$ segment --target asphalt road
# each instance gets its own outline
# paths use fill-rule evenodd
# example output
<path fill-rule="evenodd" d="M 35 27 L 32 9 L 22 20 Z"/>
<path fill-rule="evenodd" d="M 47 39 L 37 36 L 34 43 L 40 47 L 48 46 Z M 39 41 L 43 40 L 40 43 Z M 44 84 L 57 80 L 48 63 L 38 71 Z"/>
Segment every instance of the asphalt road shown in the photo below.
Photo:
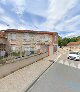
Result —
<path fill-rule="evenodd" d="M 55 63 L 41 76 L 31 88 L 27 91 L 25 92 L 80 92 L 80 70 L 69 66 L 63 65 L 65 64 L 61 64 L 57 62 Z M 66 61 L 67 59 L 66 54 L 62 55 L 58 60 L 58 61 L 62 60 Z M 73 62 L 75 62 L 74 60 Z"/>
<path fill-rule="evenodd" d="M 57 62 L 61 60 L 66 61 L 66 60 L 70 61 L 71 60 L 67 59 L 67 56 L 69 52 L 65 53 L 65 51 L 61 56 L 61 58 L 60 56 Z"/>

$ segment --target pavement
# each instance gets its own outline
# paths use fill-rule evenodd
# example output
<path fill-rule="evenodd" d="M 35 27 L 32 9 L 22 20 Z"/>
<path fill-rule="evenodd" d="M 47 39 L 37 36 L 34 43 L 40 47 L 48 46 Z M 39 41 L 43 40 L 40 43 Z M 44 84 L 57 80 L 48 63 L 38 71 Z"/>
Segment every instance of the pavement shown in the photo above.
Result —
<path fill-rule="evenodd" d="M 56 62 L 57 63 L 55 63 L 41 76 L 31 88 L 27 91 L 24 92 L 80 92 L 80 70 L 79 69 L 75 69 L 75 68 L 64 65 Z"/>
<path fill-rule="evenodd" d="M 36 80 L 51 66 L 54 62 L 55 60 L 56 62 L 61 55 L 60 53 L 62 52 L 58 51 L 57 53 L 54 53 L 54 55 L 49 56 L 39 61 L 34 63 L 19 70 L 1 79 L 0 80 L 0 92 L 25 92 L 26 89 L 29 89 L 34 82 Z"/>
<path fill-rule="evenodd" d="M 80 69 L 80 61 L 76 61 L 68 59 L 67 60 L 68 51 L 67 53 L 64 53 L 64 56 L 63 54 L 60 58 L 59 57 L 57 62 L 67 66 L 75 68 Z"/>
<path fill-rule="evenodd" d="M 57 61 L 48 68 L 45 73 L 41 76 L 40 77 L 34 84 L 32 87 L 25 91 L 26 92 L 80 92 L 80 70 L 79 65 L 80 67 L 80 61 L 76 61 L 67 59 L 67 56 L 68 52 L 64 52 L 57 60 Z"/>

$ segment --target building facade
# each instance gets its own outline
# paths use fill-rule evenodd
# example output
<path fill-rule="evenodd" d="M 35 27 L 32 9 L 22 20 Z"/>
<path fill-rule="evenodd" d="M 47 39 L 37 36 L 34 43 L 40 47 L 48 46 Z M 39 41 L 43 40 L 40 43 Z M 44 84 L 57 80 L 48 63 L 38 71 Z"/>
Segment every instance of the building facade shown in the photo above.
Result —
<path fill-rule="evenodd" d="M 5 36 L 6 40 L 7 38 L 6 43 L 6 48 L 5 46 L 6 50 L 6 51 L 10 52 L 11 51 L 15 52 L 16 51 L 33 51 L 42 53 L 47 52 L 48 52 L 49 55 L 57 50 L 58 42 L 58 33 L 54 32 L 48 32 L 40 31 L 26 30 L 21 30 L 11 29 L 7 29 L 9 30 L 4 30 Z"/>
<path fill-rule="evenodd" d="M 6 49 L 6 42 L 5 33 L 4 32 L 0 32 L 0 56 L 4 56 Z"/>
<path fill-rule="evenodd" d="M 5 51 L 6 49 L 6 42 L 5 33 L 4 32 L 0 32 L 0 51 Z"/>
<path fill-rule="evenodd" d="M 71 50 L 75 50 L 76 52 L 76 50 L 80 51 L 80 42 L 71 42 L 67 44 L 67 48 L 69 48 Z"/>

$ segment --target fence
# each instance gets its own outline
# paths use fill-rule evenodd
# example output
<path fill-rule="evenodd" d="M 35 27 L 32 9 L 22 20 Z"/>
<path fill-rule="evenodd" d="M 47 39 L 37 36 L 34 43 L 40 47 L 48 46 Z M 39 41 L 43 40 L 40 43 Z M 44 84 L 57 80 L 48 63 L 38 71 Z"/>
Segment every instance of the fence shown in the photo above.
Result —
<path fill-rule="evenodd" d="M 41 54 L 35 54 L 34 56 L 34 54 L 30 56 L 17 59 L 16 58 L 16 62 L 5 64 L 0 66 L 0 78 L 4 77 L 9 74 L 12 73 L 17 70 L 22 68 L 35 62 L 47 56 L 48 56 L 48 52 Z"/>
<path fill-rule="evenodd" d="M 9 52 L 1 51 L 0 58 L 0 64 L 4 64 L 16 61 L 17 60 L 21 59 L 32 56 L 32 55 L 36 55 L 40 54 L 45 53 L 48 51 L 46 50 L 44 51 L 40 50 L 36 50 L 34 51 L 23 51 Z"/>

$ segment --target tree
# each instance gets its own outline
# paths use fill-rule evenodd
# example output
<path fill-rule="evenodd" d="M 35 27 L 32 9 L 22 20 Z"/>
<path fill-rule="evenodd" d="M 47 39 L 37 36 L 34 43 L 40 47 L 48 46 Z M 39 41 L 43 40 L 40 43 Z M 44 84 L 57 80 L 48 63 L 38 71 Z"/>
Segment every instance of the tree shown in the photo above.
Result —
<path fill-rule="evenodd" d="M 62 47 L 62 37 L 59 36 L 58 39 L 58 46 Z"/>
<path fill-rule="evenodd" d="M 70 42 L 75 42 L 80 41 L 80 36 L 71 38 L 65 38 L 61 39 L 63 38 L 59 36 L 58 39 L 58 46 L 63 47 L 61 46 L 65 46 Z"/>
<path fill-rule="evenodd" d="M 69 39 L 66 38 L 62 39 L 62 45 L 65 46 L 67 45 L 68 41 L 68 40 Z"/>

